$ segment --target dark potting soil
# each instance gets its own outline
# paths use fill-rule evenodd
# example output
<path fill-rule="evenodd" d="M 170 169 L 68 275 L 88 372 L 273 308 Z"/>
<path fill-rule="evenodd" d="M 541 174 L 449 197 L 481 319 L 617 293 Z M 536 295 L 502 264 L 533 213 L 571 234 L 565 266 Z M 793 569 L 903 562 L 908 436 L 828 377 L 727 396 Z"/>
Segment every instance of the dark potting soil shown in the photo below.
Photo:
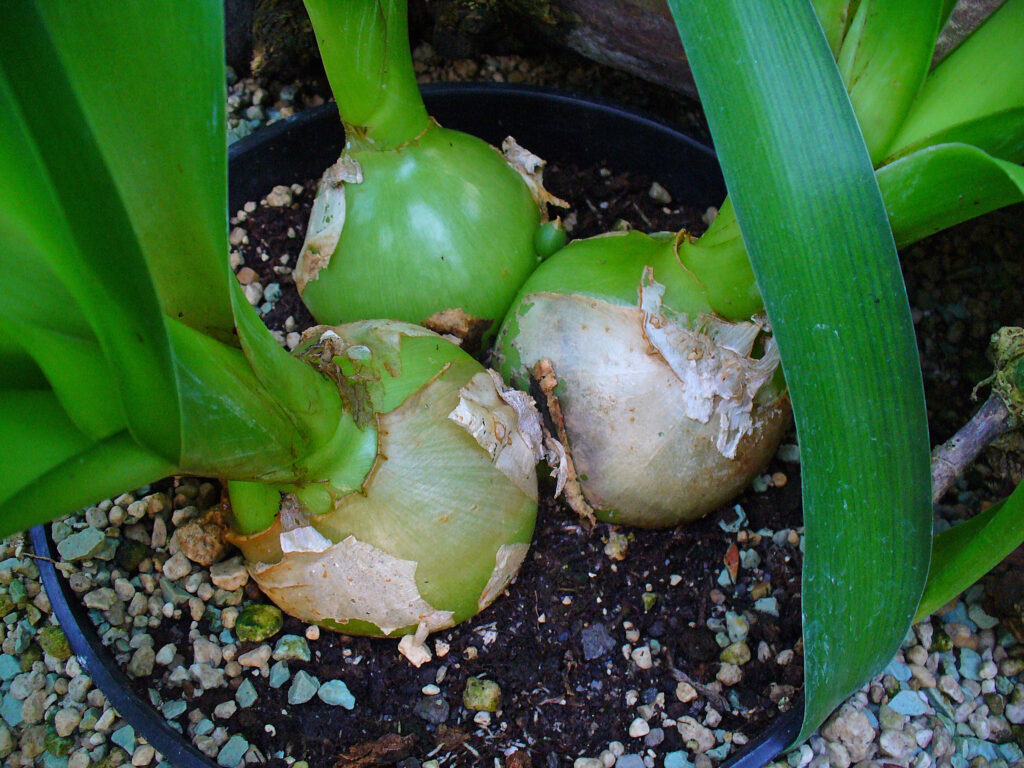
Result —
<path fill-rule="evenodd" d="M 641 712 L 659 732 L 647 739 L 659 755 L 686 746 L 673 721 L 689 716 L 722 732 L 737 732 L 736 744 L 759 734 L 781 709 L 787 709 L 802 681 L 800 630 L 800 534 L 799 464 L 775 462 L 766 472 L 775 478 L 762 493 L 749 492 L 697 524 L 666 531 L 629 531 L 605 525 L 586 526 L 548 492 L 542 500 L 534 543 L 520 575 L 507 594 L 473 620 L 428 640 L 435 659 L 418 670 L 396 651 L 397 641 L 347 637 L 324 631 L 311 645 L 313 662 L 290 662 L 292 675 L 302 668 L 322 680 L 343 679 L 357 700 L 352 712 L 313 701 L 290 707 L 285 686 L 273 690 L 265 678 L 251 678 L 260 696 L 252 708 L 240 709 L 228 724 L 269 757 L 279 750 L 313 765 L 368 765 L 393 763 L 405 756 L 446 758 L 444 765 L 486 764 L 514 753 L 536 766 L 563 765 L 582 754 L 595 756 L 616 739 L 630 752 L 644 752 L 644 738 L 629 738 L 629 725 Z M 627 225 L 646 231 L 689 229 L 697 234 L 706 227 L 700 211 L 651 198 L 652 180 L 600 169 L 551 168 L 545 173 L 548 190 L 576 204 L 565 216 L 573 237 L 585 237 Z M 290 273 L 300 249 L 316 182 L 309 181 L 287 206 L 272 207 L 263 202 L 232 221 L 249 235 L 234 260 L 244 282 L 281 285 L 281 296 L 263 316 L 269 327 L 283 335 L 314 324 L 297 295 Z M 716 681 L 728 611 L 750 623 L 746 643 L 753 657 L 741 667 L 741 681 L 728 686 Z M 487 677 L 502 688 L 502 708 L 487 722 L 462 706 L 462 694 L 469 677 Z M 188 616 L 152 631 L 157 647 L 169 641 L 188 647 Z M 202 693 L 193 705 L 207 713 L 233 694 L 221 689 Z M 680 681 L 693 682 L 700 694 L 685 703 L 676 695 Z M 283 631 L 303 635 L 306 626 L 289 617 Z M 140 690 L 165 685 L 155 678 L 138 682 Z M 441 692 L 430 697 L 421 690 L 433 683 Z M 448 647 L 444 656 L 436 652 L 436 639 Z M 724 576 L 732 565 L 735 582 Z"/>
<path fill-rule="evenodd" d="M 346 637 L 326 632 L 311 644 L 312 662 L 289 662 L 292 675 L 302 668 L 320 680 L 344 679 L 356 699 L 353 711 L 322 704 L 317 698 L 296 707 L 287 703 L 287 686 L 271 689 L 265 678 L 242 675 L 254 683 L 259 699 L 221 724 L 255 744 L 274 767 L 285 763 L 272 757 L 278 750 L 314 765 L 380 765 L 432 756 L 445 765 L 489 765 L 496 756 L 509 765 L 569 765 L 575 756 L 596 755 L 615 739 L 635 754 L 652 747 L 659 756 L 686 745 L 672 722 L 691 717 L 739 743 L 761 732 L 779 710 L 789 706 L 803 679 L 800 634 L 800 526 L 799 465 L 776 460 L 765 472 L 774 479 L 762 493 L 751 490 L 735 500 L 748 518 L 737 526 L 733 504 L 690 526 L 669 531 L 627 531 L 604 525 L 587 528 L 549 495 L 542 501 L 533 548 L 511 590 L 476 619 L 430 638 L 434 660 L 417 670 L 396 652 L 396 641 Z M 966 418 L 971 387 L 985 374 L 986 337 L 1001 324 L 1024 323 L 1024 298 L 1012 288 L 1024 275 L 1012 249 L 990 243 L 1021 243 L 1020 206 L 931 239 L 904 253 L 904 267 L 921 348 L 933 441 L 947 438 Z M 643 230 L 702 229 L 701 213 L 651 199 L 651 181 L 600 170 L 550 169 L 547 178 L 552 192 L 576 203 L 574 237 L 610 230 L 622 219 Z M 241 222 L 249 238 L 236 257 L 264 287 L 277 282 L 283 292 L 264 319 L 282 335 L 313 324 L 294 292 L 290 271 L 300 248 L 315 185 L 310 181 L 289 207 L 254 206 Z M 1019 475 L 1019 451 L 991 449 L 950 501 L 969 514 L 976 499 L 1000 496 Z M 721 669 L 718 633 L 728 610 L 750 622 L 747 644 L 753 655 L 737 684 L 724 686 L 715 680 Z M 484 719 L 462 706 L 462 692 L 469 677 L 486 677 L 502 687 L 502 709 Z M 171 641 L 188 654 L 191 621 L 185 613 L 152 631 L 157 648 Z M 233 688 L 199 692 L 184 684 L 191 708 L 207 714 L 233 696 Z M 182 695 L 160 667 L 154 676 L 135 681 L 141 696 L 153 687 L 168 700 Z M 631 739 L 628 727 L 641 714 L 657 733 Z M 675 695 L 680 679 L 694 683 L 700 694 L 685 703 Z M 776 615 L 755 608 L 755 600 L 774 597 Z M 306 626 L 288 618 L 283 631 L 303 635 Z M 739 560 L 735 583 L 722 576 L 727 564 Z M 652 649 L 649 664 L 632 650 Z M 204 617 L 198 631 L 207 635 L 214 629 Z M 440 692 L 430 697 L 422 689 L 432 683 Z M 250 598 L 264 600 L 250 583 Z"/>

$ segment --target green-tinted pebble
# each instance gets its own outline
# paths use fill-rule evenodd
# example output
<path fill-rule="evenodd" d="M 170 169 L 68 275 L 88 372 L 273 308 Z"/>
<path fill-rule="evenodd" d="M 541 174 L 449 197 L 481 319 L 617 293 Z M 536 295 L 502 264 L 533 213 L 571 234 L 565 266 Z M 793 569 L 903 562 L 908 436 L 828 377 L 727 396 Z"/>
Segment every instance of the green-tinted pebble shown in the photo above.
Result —
<path fill-rule="evenodd" d="M 281 631 L 283 627 L 283 615 L 281 610 L 275 606 L 266 604 L 252 604 L 243 609 L 236 619 L 235 633 L 239 640 L 245 642 L 263 642 Z"/>
<path fill-rule="evenodd" d="M 19 661 L 22 671 L 26 672 L 31 671 L 34 662 L 43 660 L 43 652 L 40 646 L 35 643 L 31 643 L 20 651 Z"/>
<path fill-rule="evenodd" d="M 38 640 L 40 646 L 44 653 L 61 660 L 65 660 L 71 656 L 71 650 L 67 637 L 61 628 L 56 626 L 46 626 L 39 631 Z"/>
<path fill-rule="evenodd" d="M 294 659 L 298 659 L 307 662 L 311 660 L 310 650 L 307 643 L 306 638 L 291 634 L 287 634 L 281 636 L 277 643 L 273 652 L 273 659 L 277 661 Z"/>
<path fill-rule="evenodd" d="M 493 681 L 478 677 L 469 677 L 463 695 L 463 704 L 468 710 L 495 712 L 500 707 L 501 699 L 501 687 Z"/>
<path fill-rule="evenodd" d="M 149 548 L 140 542 L 124 538 L 119 540 L 115 556 L 115 560 L 120 567 L 128 571 L 136 571 L 139 565 L 150 553 Z"/>
<path fill-rule="evenodd" d="M 74 738 L 70 736 L 64 737 L 59 736 L 51 726 L 47 731 L 44 742 L 47 752 L 57 757 L 64 757 L 70 754 L 75 744 Z"/>

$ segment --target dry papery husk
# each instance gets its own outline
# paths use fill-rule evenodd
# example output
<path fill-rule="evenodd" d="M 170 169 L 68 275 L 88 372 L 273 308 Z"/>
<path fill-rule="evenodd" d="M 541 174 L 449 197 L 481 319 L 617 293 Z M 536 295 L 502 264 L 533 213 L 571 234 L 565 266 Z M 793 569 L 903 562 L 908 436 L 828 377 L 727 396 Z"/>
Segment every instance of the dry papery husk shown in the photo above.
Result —
<path fill-rule="evenodd" d="M 646 268 L 640 282 L 638 307 L 621 306 L 588 296 L 540 292 L 524 297 L 514 344 L 524 365 L 547 358 L 559 383 L 558 392 L 570 456 L 587 502 L 601 520 L 644 527 L 665 527 L 698 518 L 734 497 L 765 467 L 790 423 L 791 411 L 787 395 L 774 379 L 779 357 L 764 317 L 736 324 L 710 315 L 691 320 L 670 314 L 660 303 L 665 290 Z M 760 358 L 751 356 L 758 341 L 764 345 Z"/>
<path fill-rule="evenodd" d="M 526 556 L 536 516 L 537 484 L 534 465 L 542 454 L 540 420 L 529 397 L 506 387 L 495 373 L 480 369 L 468 379 L 448 366 L 394 410 L 377 416 L 378 455 L 361 491 L 338 497 L 331 512 L 314 516 L 291 494 L 285 494 L 276 522 L 262 533 L 234 538 L 248 560 L 250 573 L 266 595 L 284 610 L 302 620 L 351 634 L 398 635 L 420 630 L 420 634 L 449 627 L 483 609 L 507 588 Z"/>

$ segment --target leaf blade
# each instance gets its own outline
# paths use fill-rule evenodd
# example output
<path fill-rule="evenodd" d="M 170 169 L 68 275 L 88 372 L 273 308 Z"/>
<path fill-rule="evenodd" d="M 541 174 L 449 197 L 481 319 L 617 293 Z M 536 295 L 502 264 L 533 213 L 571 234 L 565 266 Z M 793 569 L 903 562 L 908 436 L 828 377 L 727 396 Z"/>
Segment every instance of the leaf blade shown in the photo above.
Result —
<path fill-rule="evenodd" d="M 1024 199 L 1024 168 L 992 157 L 979 149 L 965 144 L 945 144 L 926 147 L 880 168 L 877 175 L 898 247 L 912 243 L 950 226 Z"/>
<path fill-rule="evenodd" d="M 976 121 L 989 115 L 1024 106 L 1024 56 L 1020 56 L 1020 41 L 1024 33 L 1024 0 L 1008 0 L 929 73 L 919 96 L 911 108 L 889 150 L 890 154 L 898 155 L 932 141 L 932 136 L 944 134 L 953 126 Z M 957 140 L 947 134 L 945 140 Z"/>
<path fill-rule="evenodd" d="M 857 6 L 850 28 L 844 37 L 837 61 L 873 162 L 876 166 L 885 155 L 889 145 L 899 129 L 928 72 L 942 13 L 941 0 L 907 3 L 902 0 L 865 0 Z"/>
<path fill-rule="evenodd" d="M 67 287 L 90 326 L 115 374 L 113 382 L 129 417 L 130 429 L 138 440 L 172 461 L 180 451 L 180 409 L 170 346 L 154 288 L 140 252 L 140 246 L 106 166 L 38 9 L 27 3 L 7 3 L 0 6 L 0 96 L 5 143 L 20 150 L 16 159 L 4 158 L 5 165 L 13 165 L 29 183 L 32 196 L 46 203 L 45 210 L 64 220 L 72 243 L 38 237 L 39 217 L 25 212 L 14 220 L 40 246 L 39 253 Z M 35 290 L 31 284 L 11 290 Z"/>
<path fill-rule="evenodd" d="M 931 513 L 928 440 L 921 378 L 907 299 L 877 182 L 832 55 L 809 6 L 801 2 L 717 3 L 713 9 L 695 0 L 669 0 L 704 103 L 733 202 L 777 338 L 792 396 L 802 454 L 806 537 L 804 569 L 805 709 L 801 739 L 810 733 L 842 699 L 887 662 L 901 643 L 920 596 L 928 566 Z M 882 617 L 876 606 L 884 600 L 889 608 Z"/>
<path fill-rule="evenodd" d="M 225 342 L 231 339 L 233 320 L 228 292 L 227 231 L 226 87 L 223 45 L 223 4 L 206 0 L 182 4 L 172 0 L 118 5 L 115 13 L 103 0 L 69 3 L 58 0 L 41 0 L 38 7 L 60 56 L 60 62 L 139 241 L 164 314 Z"/>
<path fill-rule="evenodd" d="M 1006 557 L 1024 541 L 1024 484 L 1020 484 L 1009 497 L 970 519 L 936 535 L 934 539 L 933 556 L 925 591 L 914 621 L 923 620 L 976 582 Z"/>

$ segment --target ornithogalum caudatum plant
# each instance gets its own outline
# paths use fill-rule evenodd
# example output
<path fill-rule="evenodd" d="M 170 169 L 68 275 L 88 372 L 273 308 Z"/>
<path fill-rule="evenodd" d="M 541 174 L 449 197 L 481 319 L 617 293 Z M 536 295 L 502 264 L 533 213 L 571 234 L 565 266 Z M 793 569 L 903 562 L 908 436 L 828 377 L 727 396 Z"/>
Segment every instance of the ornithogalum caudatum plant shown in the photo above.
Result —
<path fill-rule="evenodd" d="M 804 733 L 891 656 L 915 613 L 928 575 L 931 539 L 927 437 L 917 357 L 895 246 L 1022 197 L 1024 62 L 1012 53 L 1024 27 L 1024 0 L 1011 0 L 942 63 L 930 66 L 933 43 L 949 12 L 950 2 L 671 2 L 702 95 L 732 197 L 705 236 L 624 234 L 570 244 L 531 274 L 562 237 L 544 218 L 539 160 L 509 143 L 507 155 L 432 124 L 416 91 L 405 36 L 404 3 L 308 0 L 349 143 L 321 184 L 297 281 L 319 322 L 293 355 L 281 349 L 246 301 L 228 267 L 222 10 L 219 2 L 129 5 L 41 0 L 0 7 L 0 265 L 7 280 L 0 301 L 0 435 L 8 446 L 0 468 L 0 530 L 11 532 L 176 472 L 221 478 L 229 487 L 235 540 L 267 594 L 301 618 L 339 630 L 376 634 L 425 633 L 469 617 L 502 591 L 526 554 L 536 514 L 536 462 L 545 454 L 560 458 L 577 508 L 614 521 L 663 526 L 700 515 L 742 487 L 770 455 L 793 408 L 802 450 L 806 540 L 803 598 L 806 667 Z M 503 372 L 521 385 L 536 376 L 565 442 L 546 440 L 533 403 L 452 343 L 412 322 L 487 341 L 519 292 L 499 339 Z M 992 559 L 971 544 L 939 547 L 929 600 L 963 586 L 949 572 L 980 576 Z M 1020 500 L 1016 494 L 974 526 L 1019 541 Z M 622 409 L 638 406 L 634 434 L 621 434 Z M 583 332 L 596 317 L 607 337 Z"/>

